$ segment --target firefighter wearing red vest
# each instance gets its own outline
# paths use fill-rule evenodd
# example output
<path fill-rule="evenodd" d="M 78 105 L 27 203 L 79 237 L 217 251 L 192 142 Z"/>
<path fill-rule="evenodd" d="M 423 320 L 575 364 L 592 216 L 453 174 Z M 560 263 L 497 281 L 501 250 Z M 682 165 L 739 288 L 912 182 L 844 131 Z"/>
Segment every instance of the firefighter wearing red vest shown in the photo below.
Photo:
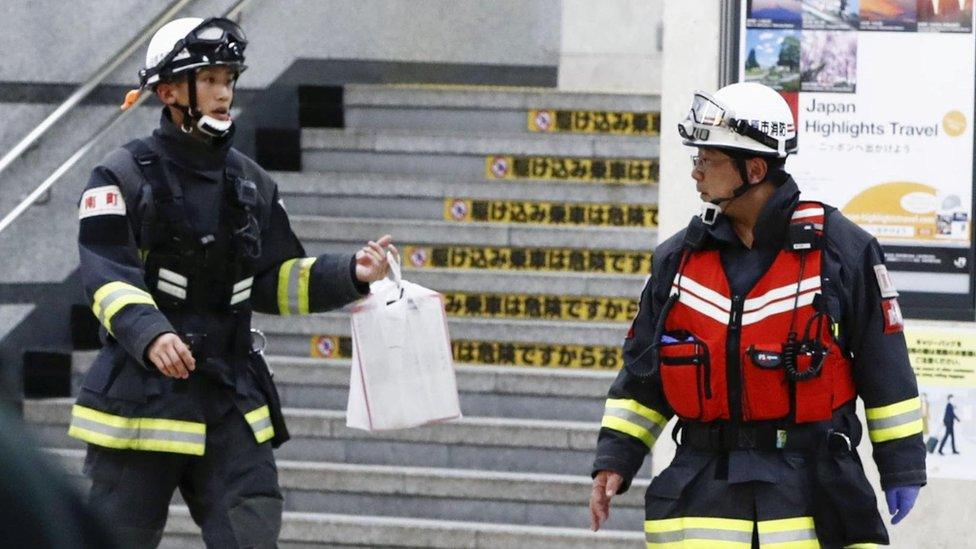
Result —
<path fill-rule="evenodd" d="M 908 357 L 896 291 L 887 273 L 879 243 L 830 206 L 802 200 L 796 183 L 784 169 L 786 157 L 797 150 L 796 131 L 790 107 L 777 92 L 760 84 L 739 82 L 714 93 L 696 92 L 689 115 L 678 127 L 685 145 L 697 148 L 692 174 L 703 201 L 703 210 L 686 229 L 658 246 L 636 319 L 624 343 L 625 366 L 610 389 L 599 437 L 590 507 L 594 531 L 608 518 L 611 497 L 625 491 L 672 416 L 679 417 L 672 435 L 679 445 L 672 464 L 653 480 L 647 492 L 645 531 L 647 547 L 809 547 L 840 547 L 888 543 L 888 535 L 856 450 L 863 432 L 855 413 L 856 396 L 865 403 L 868 432 L 893 524 L 906 516 L 927 479 L 918 388 Z"/>

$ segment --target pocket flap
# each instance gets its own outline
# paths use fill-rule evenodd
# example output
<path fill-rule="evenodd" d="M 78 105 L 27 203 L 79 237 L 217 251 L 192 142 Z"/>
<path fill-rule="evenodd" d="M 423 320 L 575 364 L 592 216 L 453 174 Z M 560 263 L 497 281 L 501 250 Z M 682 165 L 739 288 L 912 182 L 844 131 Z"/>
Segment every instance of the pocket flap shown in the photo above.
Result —
<path fill-rule="evenodd" d="M 714 456 L 679 449 L 670 465 L 652 480 L 646 494 L 667 499 L 679 499 L 686 488 L 701 472 Z"/>

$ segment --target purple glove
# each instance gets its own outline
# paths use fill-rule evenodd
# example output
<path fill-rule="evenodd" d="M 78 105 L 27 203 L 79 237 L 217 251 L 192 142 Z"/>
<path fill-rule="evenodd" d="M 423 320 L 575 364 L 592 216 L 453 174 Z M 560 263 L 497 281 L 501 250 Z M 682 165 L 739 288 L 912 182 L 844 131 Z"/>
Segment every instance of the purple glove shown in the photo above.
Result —
<path fill-rule="evenodd" d="M 906 517 L 913 507 L 915 503 L 921 487 L 916 485 L 900 486 L 891 488 L 884 490 L 889 511 L 893 516 L 891 520 L 891 524 L 896 524 Z"/>

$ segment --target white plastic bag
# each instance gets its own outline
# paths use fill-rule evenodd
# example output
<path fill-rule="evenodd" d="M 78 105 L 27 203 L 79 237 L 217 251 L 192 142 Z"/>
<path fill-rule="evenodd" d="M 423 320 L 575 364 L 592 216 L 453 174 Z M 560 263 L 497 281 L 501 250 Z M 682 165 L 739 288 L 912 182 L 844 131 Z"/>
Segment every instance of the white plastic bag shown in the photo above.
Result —
<path fill-rule="evenodd" d="M 388 278 L 371 284 L 371 295 L 352 310 L 352 362 L 346 422 L 348 427 L 372 431 L 407 428 L 461 417 L 449 336 L 442 296 L 433 290 L 402 280 L 398 258 L 389 253 L 392 280 Z"/>

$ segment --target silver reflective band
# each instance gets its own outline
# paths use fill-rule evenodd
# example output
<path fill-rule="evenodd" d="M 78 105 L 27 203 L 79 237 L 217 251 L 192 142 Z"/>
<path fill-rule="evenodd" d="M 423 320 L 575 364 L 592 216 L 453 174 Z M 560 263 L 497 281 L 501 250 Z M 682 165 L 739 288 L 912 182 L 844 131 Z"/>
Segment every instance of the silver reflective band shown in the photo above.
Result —
<path fill-rule="evenodd" d="M 170 295 L 185 301 L 187 293 L 185 289 L 181 288 L 163 280 L 159 280 L 157 284 L 157 288 L 162 292 Z"/>
<path fill-rule="evenodd" d="M 237 293 L 247 288 L 250 288 L 253 284 L 253 277 L 249 277 L 240 281 L 233 286 L 232 293 Z"/>
<path fill-rule="evenodd" d="M 165 268 L 160 268 L 158 274 L 159 280 L 164 280 L 181 287 L 185 288 L 188 283 L 188 279 L 184 276 Z"/>
<path fill-rule="evenodd" d="M 250 298 L 253 282 L 253 277 L 249 277 L 238 282 L 233 286 L 232 291 L 233 294 L 230 301 L 230 305 L 235 305 Z"/>
<path fill-rule="evenodd" d="M 235 305 L 249 298 L 251 294 L 251 288 L 249 287 L 244 290 L 233 295 L 230 301 L 230 305 Z"/>

